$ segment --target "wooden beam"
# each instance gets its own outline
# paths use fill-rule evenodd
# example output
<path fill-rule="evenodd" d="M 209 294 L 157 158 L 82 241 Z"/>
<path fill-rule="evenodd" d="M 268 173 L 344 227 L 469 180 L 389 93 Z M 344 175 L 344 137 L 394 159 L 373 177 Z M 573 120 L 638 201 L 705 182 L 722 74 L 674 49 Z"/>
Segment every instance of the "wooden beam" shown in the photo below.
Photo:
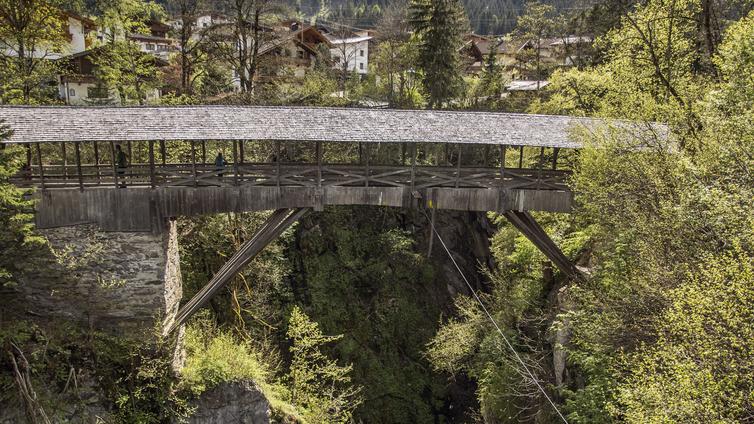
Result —
<path fill-rule="evenodd" d="M 369 187 L 370 171 L 370 155 L 371 145 L 367 144 L 365 148 L 365 187 Z"/>
<path fill-rule="evenodd" d="M 274 212 L 262 225 L 249 240 L 244 243 L 239 249 L 220 269 L 212 278 L 207 285 L 203 288 L 179 310 L 173 323 L 167 330 L 166 335 L 182 325 L 197 311 L 209 302 L 214 295 L 234 278 L 238 272 L 250 262 L 270 243 L 309 211 L 305 208 L 298 209 L 280 209 Z"/>
<path fill-rule="evenodd" d="M 557 170 L 558 157 L 560 149 L 561 148 L 554 148 L 553 155 L 553 159 L 552 170 Z"/>
<path fill-rule="evenodd" d="M 99 165 L 100 165 L 99 151 L 98 146 L 98 142 L 94 140 L 93 144 L 94 154 L 95 165 L 97 180 L 97 185 L 100 185 L 100 178 L 101 178 Z"/>
<path fill-rule="evenodd" d="M 509 222 L 521 232 L 525 236 L 551 261 L 565 274 L 570 278 L 575 279 L 579 279 L 583 277 L 580 271 L 576 267 L 562 252 L 528 211 L 505 211 L 503 214 Z"/>
<path fill-rule="evenodd" d="M 460 142 L 457 146 L 458 151 L 456 176 L 455 187 L 455 188 L 459 188 L 460 186 L 461 171 L 462 163 L 462 156 L 463 148 L 461 143 Z"/>
<path fill-rule="evenodd" d="M 279 140 L 278 139 L 275 143 L 276 155 L 275 153 L 276 165 L 276 175 L 277 187 L 280 188 L 281 184 L 281 144 Z"/>
<path fill-rule="evenodd" d="M 242 165 L 245 161 L 245 144 L 244 140 L 239 140 L 239 152 L 240 156 L 239 160 Z"/>
<path fill-rule="evenodd" d="M 411 143 L 411 165 L 410 184 L 410 188 L 412 195 L 415 190 L 416 169 L 417 155 L 417 148 L 416 143 Z"/>
<path fill-rule="evenodd" d="M 35 143 L 36 147 L 36 153 L 38 165 L 38 167 L 41 183 L 41 189 L 45 191 L 45 182 L 44 167 L 42 162 L 42 158 L 41 149 L 40 143 Z"/>
<path fill-rule="evenodd" d="M 524 148 L 523 144 L 520 148 L 518 168 L 521 169 L 523 168 L 523 160 L 524 152 Z"/>
<path fill-rule="evenodd" d="M 63 166 L 63 175 L 65 180 L 67 185 L 67 178 L 68 174 L 67 169 L 67 159 L 66 142 L 62 142 L 61 145 L 61 151 Z"/>
<path fill-rule="evenodd" d="M 149 140 L 149 161 L 150 181 L 151 189 L 155 189 L 157 185 L 156 182 L 155 159 L 154 144 L 154 140 Z"/>
<path fill-rule="evenodd" d="M 322 142 L 318 141 L 316 143 L 315 150 L 317 166 L 317 187 L 320 188 L 322 187 L 322 154 L 323 156 L 322 148 Z"/>
<path fill-rule="evenodd" d="M 506 158 L 506 154 L 507 146 L 505 145 L 500 145 L 499 150 L 500 148 L 500 168 L 501 182 L 501 186 L 505 186 L 505 180 Z"/>
<path fill-rule="evenodd" d="M 195 187 L 198 186 L 198 178 L 196 158 L 196 142 L 192 139 L 191 144 L 192 172 L 193 178 L 193 182 Z"/>
<path fill-rule="evenodd" d="M 110 144 L 111 155 L 112 161 L 113 175 L 113 179 L 115 188 L 119 188 L 118 176 L 118 172 L 115 151 L 115 143 L 111 141 Z"/>
<path fill-rule="evenodd" d="M 234 180 L 234 185 L 238 186 L 239 184 L 239 174 L 238 151 L 238 141 L 234 140 L 233 143 L 233 158 Z"/>
<path fill-rule="evenodd" d="M 84 191 L 84 184 L 83 179 L 81 159 L 80 148 L 80 142 L 74 142 L 75 150 L 75 159 L 76 163 L 77 175 L 79 186 L 80 191 Z"/>
<path fill-rule="evenodd" d="M 206 140 L 201 140 L 201 150 L 202 164 L 205 165 L 207 164 L 206 145 Z"/>
<path fill-rule="evenodd" d="M 160 145 L 160 149 L 161 159 L 163 165 L 166 165 L 167 159 L 166 144 L 164 140 L 159 140 Z"/>

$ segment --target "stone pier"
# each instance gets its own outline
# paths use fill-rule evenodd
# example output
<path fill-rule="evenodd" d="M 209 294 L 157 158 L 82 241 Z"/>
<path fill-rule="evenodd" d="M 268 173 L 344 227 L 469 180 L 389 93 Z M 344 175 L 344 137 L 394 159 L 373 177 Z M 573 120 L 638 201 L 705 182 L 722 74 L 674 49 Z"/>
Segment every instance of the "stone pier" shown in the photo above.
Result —
<path fill-rule="evenodd" d="M 147 232 L 105 232 L 95 225 L 82 225 L 38 230 L 49 240 L 50 252 L 22 274 L 15 294 L 18 300 L 14 306 L 20 312 L 53 320 L 63 319 L 92 328 L 119 333 L 128 329 L 147 329 L 159 321 L 165 326 L 172 324 L 182 293 L 182 286 L 176 225 L 174 221 L 166 221 L 159 231 Z"/>

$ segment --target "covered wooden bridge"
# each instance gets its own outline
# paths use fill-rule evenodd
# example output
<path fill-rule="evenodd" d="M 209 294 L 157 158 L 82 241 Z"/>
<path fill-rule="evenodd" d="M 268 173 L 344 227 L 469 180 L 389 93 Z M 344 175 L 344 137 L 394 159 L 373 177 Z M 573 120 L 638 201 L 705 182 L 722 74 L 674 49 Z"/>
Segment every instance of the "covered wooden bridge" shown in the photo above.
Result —
<path fill-rule="evenodd" d="M 596 128 L 601 122 L 582 118 L 494 113 L 275 107 L 195 106 L 190 107 L 79 108 L 63 107 L 0 107 L 0 119 L 13 133 L 5 143 L 25 145 L 27 156 L 26 167 L 14 180 L 17 185 L 37 189 L 36 221 L 40 229 L 93 223 L 108 231 L 157 231 L 167 218 L 213 213 L 276 210 L 265 224 L 218 273 L 210 284 L 184 307 L 175 323 L 180 324 L 206 301 L 261 249 L 310 209 L 320 210 L 326 205 L 363 205 L 502 212 L 566 274 L 576 276 L 577 272 L 527 211 L 570 212 L 573 197 L 567 183 L 575 150 L 580 147 L 571 132 Z"/>

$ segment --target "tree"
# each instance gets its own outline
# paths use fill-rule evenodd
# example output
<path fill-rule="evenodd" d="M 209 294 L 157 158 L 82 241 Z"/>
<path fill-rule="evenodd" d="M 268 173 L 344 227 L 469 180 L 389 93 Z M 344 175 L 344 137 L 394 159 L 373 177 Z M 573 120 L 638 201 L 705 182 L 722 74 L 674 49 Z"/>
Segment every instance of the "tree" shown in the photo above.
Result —
<path fill-rule="evenodd" d="M 422 81 L 428 96 L 428 108 L 441 107 L 460 93 L 463 85 L 460 50 L 463 45 L 463 34 L 467 33 L 468 23 L 463 7 L 458 0 L 413 0 L 411 4 L 411 14 L 410 21 L 419 38 L 419 66 L 423 72 Z"/>
<path fill-rule="evenodd" d="M 296 306 L 292 311 L 289 319 L 287 335 L 292 344 L 290 348 L 291 360 L 289 375 L 291 394 L 291 403 L 295 406 L 302 406 L 308 411 L 307 417 L 312 422 L 345 423 L 350 422 L 352 413 L 360 402 L 359 397 L 360 388 L 351 387 L 351 366 L 342 367 L 334 360 L 329 359 L 321 350 L 325 345 L 339 340 L 342 336 L 324 336 L 317 323 L 313 322 Z"/>
<path fill-rule="evenodd" d="M 129 38 L 130 34 L 149 34 L 149 22 L 161 20 L 165 15 L 164 8 L 150 1 L 140 0 L 105 0 L 99 5 L 103 12 L 99 22 L 105 30 L 106 38 L 104 43 L 93 56 L 97 76 L 107 87 L 115 90 L 118 94 L 121 104 L 126 104 L 131 98 L 141 105 L 145 104 L 148 92 L 160 86 L 158 66 L 159 59 L 141 51 L 140 46 Z"/>
<path fill-rule="evenodd" d="M 197 18 L 208 8 L 204 0 L 170 0 L 168 5 L 178 16 L 178 27 L 176 31 L 178 36 L 179 48 L 178 61 L 180 69 L 180 94 L 194 95 L 195 81 L 204 74 L 198 69 L 205 60 L 206 56 L 204 49 L 206 31 L 197 28 Z"/>
<path fill-rule="evenodd" d="M 148 23 L 151 21 L 160 21 L 166 16 L 164 8 L 151 0 L 98 0 L 96 8 L 99 14 L 98 22 L 103 31 L 105 38 L 105 44 L 113 44 L 118 41 L 128 40 L 128 34 L 149 34 L 149 28 Z"/>
<path fill-rule="evenodd" d="M 49 94 L 44 85 L 55 78 L 56 67 L 49 59 L 52 54 L 63 52 L 66 30 L 64 16 L 59 8 L 62 4 L 56 0 L 0 0 L 0 64 L 2 68 L 0 72 L 1 96 L 3 102 L 21 102 L 25 103 L 45 101 Z"/>
<path fill-rule="evenodd" d="M 418 45 L 416 39 L 412 37 L 409 21 L 409 0 L 398 0 L 389 4 L 382 14 L 377 27 L 379 41 L 374 59 L 375 70 L 383 79 L 387 100 L 391 107 L 410 107 L 414 105 L 412 93 L 414 93 L 416 84 L 415 71 L 418 65 Z"/>
<path fill-rule="evenodd" d="M 24 258 L 29 257 L 34 248 L 43 244 L 44 240 L 33 233 L 33 202 L 26 199 L 29 191 L 20 189 L 10 182 L 10 178 L 16 176 L 19 171 L 23 169 L 24 158 L 28 164 L 31 151 L 27 149 L 26 156 L 21 146 L 1 144 L 0 149 L 0 229 L 0 282 L 0 287 L 16 284 L 14 274 L 21 271 L 25 263 Z M 12 134 L 7 127 L 0 122 L 0 142 L 4 141 Z"/>
<path fill-rule="evenodd" d="M 140 105 L 145 105 L 149 92 L 160 87 L 161 83 L 157 64 L 159 60 L 150 54 L 142 52 L 139 45 L 130 41 L 118 41 L 100 49 L 94 57 L 94 61 L 97 66 L 96 75 L 106 86 L 115 89 L 123 106 L 130 100 L 134 100 Z"/>
<path fill-rule="evenodd" d="M 264 27 L 268 20 L 281 10 L 276 0 L 224 0 L 221 7 L 226 14 L 231 17 L 231 23 L 215 25 L 210 30 L 208 40 L 211 44 L 212 54 L 229 64 L 236 74 L 239 81 L 241 93 L 254 93 L 255 79 L 260 66 L 260 58 L 259 53 L 263 45 L 271 40 L 272 35 Z"/>
<path fill-rule="evenodd" d="M 537 81 L 537 90 L 540 90 L 540 81 L 544 79 L 544 75 L 542 71 L 542 44 L 545 38 L 552 36 L 554 30 L 555 24 L 553 17 L 554 7 L 542 4 L 536 1 L 527 2 L 523 15 L 518 18 L 516 29 L 514 31 L 514 37 L 524 43 L 524 48 L 520 49 L 517 55 L 517 60 L 521 62 L 525 68 L 533 62 L 535 70 L 535 77 Z"/>

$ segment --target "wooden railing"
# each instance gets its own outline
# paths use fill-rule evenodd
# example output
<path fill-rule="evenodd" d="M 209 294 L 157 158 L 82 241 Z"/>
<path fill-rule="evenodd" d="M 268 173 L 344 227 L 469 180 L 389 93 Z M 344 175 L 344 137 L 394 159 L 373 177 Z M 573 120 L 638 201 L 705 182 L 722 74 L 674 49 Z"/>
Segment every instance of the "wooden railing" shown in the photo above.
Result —
<path fill-rule="evenodd" d="M 200 187 L 247 186 L 310 187 L 409 187 L 415 190 L 431 188 L 497 188 L 569 191 L 566 182 L 571 172 L 561 170 L 471 167 L 356 165 L 335 164 L 247 163 L 219 168 L 211 164 L 134 164 L 124 168 L 114 168 L 111 164 L 89 165 L 56 165 L 34 166 L 19 173 L 12 181 L 18 186 L 45 189 L 104 187 Z"/>

